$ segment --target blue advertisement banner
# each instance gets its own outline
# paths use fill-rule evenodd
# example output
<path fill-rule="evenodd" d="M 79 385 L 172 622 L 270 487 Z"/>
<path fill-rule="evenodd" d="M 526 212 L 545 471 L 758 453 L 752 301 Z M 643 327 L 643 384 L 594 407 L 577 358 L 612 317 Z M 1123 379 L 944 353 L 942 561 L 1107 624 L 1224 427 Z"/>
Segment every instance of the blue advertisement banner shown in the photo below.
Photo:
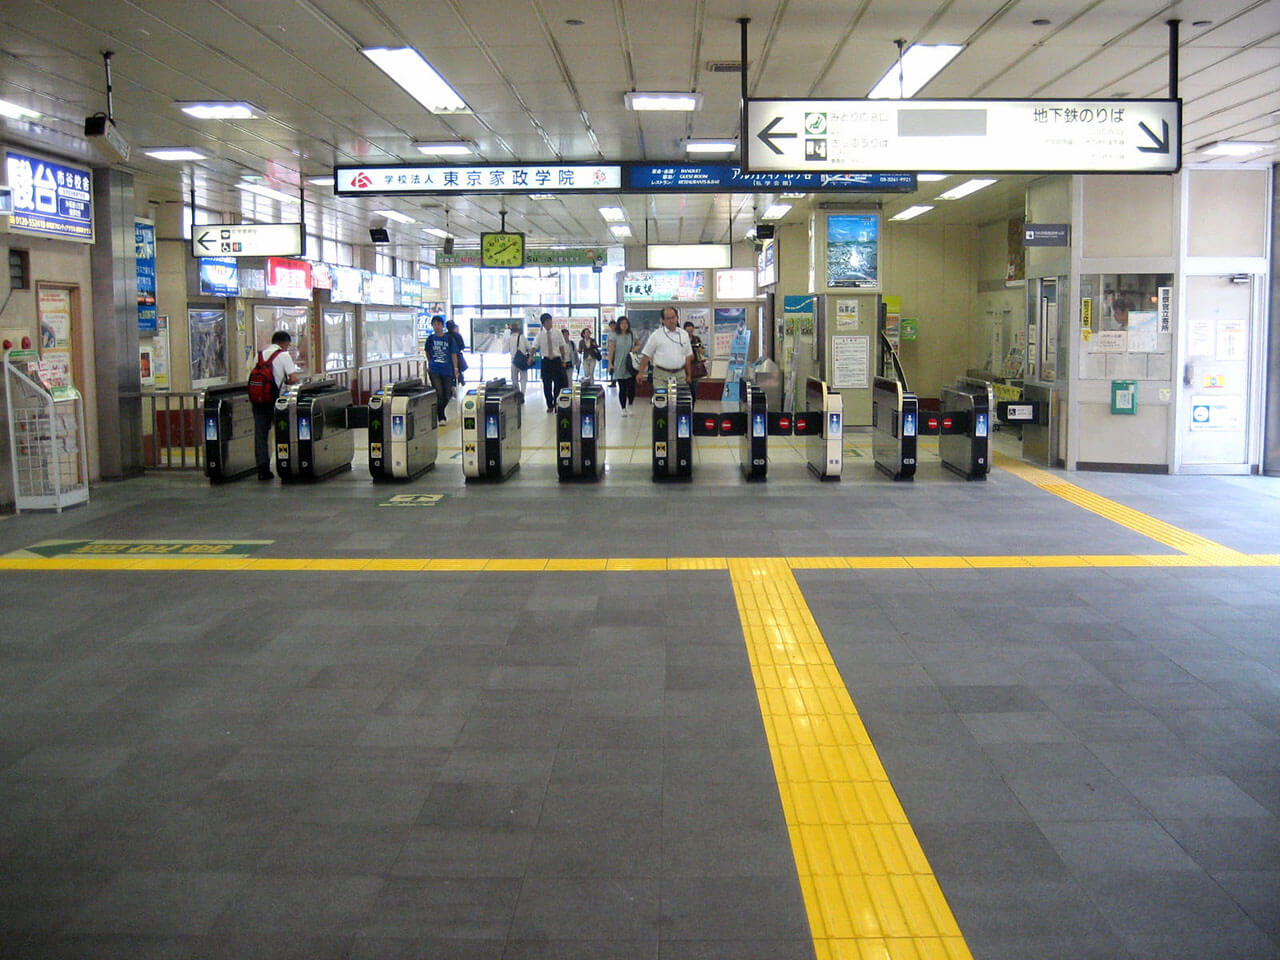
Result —
<path fill-rule="evenodd" d="M 93 243 L 94 239 L 92 200 L 92 176 L 89 169 L 52 161 L 8 149 L 6 159 L 7 182 L 12 192 L 13 209 L 9 221 L 10 229 L 15 232 Z"/>
<path fill-rule="evenodd" d="M 676 190 L 684 192 L 702 190 L 732 190 L 740 192 L 785 190 L 789 191 L 886 192 L 913 192 L 917 186 L 916 175 L 912 173 L 829 173 L 773 172 L 747 173 L 742 167 L 725 164 L 669 164 L 665 165 L 631 164 L 626 167 L 626 188 L 630 190 Z"/>
<path fill-rule="evenodd" d="M 722 401 L 736 402 L 741 399 L 741 382 L 745 372 L 748 351 L 750 346 L 751 332 L 744 322 L 735 329 L 730 349 L 728 365 L 722 393 Z"/>
<path fill-rule="evenodd" d="M 153 222 L 142 220 L 135 220 L 135 232 L 138 320 L 140 334 L 153 335 L 157 329 L 155 241 L 155 226 Z"/>
<path fill-rule="evenodd" d="M 219 297 L 235 297 L 239 295 L 239 266 L 236 258 L 199 258 L 199 288 L 201 295 Z"/>

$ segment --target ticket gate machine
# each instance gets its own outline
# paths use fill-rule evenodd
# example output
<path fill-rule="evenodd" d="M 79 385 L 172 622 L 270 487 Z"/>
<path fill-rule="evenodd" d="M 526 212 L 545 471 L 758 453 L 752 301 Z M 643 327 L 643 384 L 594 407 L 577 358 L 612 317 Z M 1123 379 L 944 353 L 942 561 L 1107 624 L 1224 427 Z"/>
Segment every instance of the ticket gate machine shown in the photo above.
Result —
<path fill-rule="evenodd" d="M 412 479 L 434 467 L 438 450 L 438 431 L 435 405 L 437 396 L 436 391 L 418 377 L 389 385 L 370 398 L 367 411 L 369 469 L 373 480 Z"/>
<path fill-rule="evenodd" d="M 654 481 L 689 481 L 692 477 L 692 442 L 693 426 L 692 395 L 689 385 L 668 381 L 664 386 L 655 381 L 652 403 L 652 468 Z"/>
<path fill-rule="evenodd" d="M 872 402 L 873 454 L 875 466 L 895 481 L 913 479 L 917 465 L 917 439 L 919 431 L 919 413 L 917 397 L 898 380 L 879 376 L 874 379 Z"/>
<path fill-rule="evenodd" d="M 248 395 L 247 382 L 210 387 L 206 389 L 203 402 L 203 414 L 205 453 L 205 472 L 211 483 L 222 483 L 242 478 L 256 471 L 254 411 Z"/>
<path fill-rule="evenodd" d="M 806 411 L 794 414 L 794 434 L 806 437 L 806 457 L 809 470 L 822 481 L 839 481 L 842 473 L 843 459 L 843 397 L 839 392 L 830 388 L 825 381 L 811 377 L 806 380 Z"/>
<path fill-rule="evenodd" d="M 577 383 L 561 391 L 557 400 L 556 416 L 557 466 L 560 481 L 576 479 L 598 481 L 603 474 L 605 466 L 605 391 L 601 385 L 592 383 Z"/>
<path fill-rule="evenodd" d="M 992 418 L 995 412 L 993 389 L 988 381 L 972 378 L 961 378 L 952 386 L 943 388 L 941 392 L 941 427 L 939 437 L 939 450 L 943 466 L 969 480 L 985 480 L 990 470 L 992 445 Z"/>
<path fill-rule="evenodd" d="M 502 481 L 510 476 L 520 465 L 523 398 L 515 386 L 504 379 L 495 379 L 467 391 L 462 400 L 462 436 L 464 476 L 468 482 L 482 480 Z"/>
<path fill-rule="evenodd" d="M 349 389 L 332 379 L 322 379 L 286 386 L 274 407 L 276 455 L 276 471 L 283 483 L 319 480 L 350 469 L 354 451 L 354 434 L 347 421 L 351 397 Z"/>

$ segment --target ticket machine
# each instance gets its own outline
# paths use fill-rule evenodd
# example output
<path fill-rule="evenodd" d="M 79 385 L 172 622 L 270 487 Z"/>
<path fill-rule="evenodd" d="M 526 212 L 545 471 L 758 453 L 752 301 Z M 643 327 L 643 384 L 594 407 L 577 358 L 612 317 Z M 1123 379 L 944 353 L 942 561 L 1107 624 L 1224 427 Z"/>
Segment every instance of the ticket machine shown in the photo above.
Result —
<path fill-rule="evenodd" d="M 286 386 L 276 402 L 274 410 L 277 473 L 283 482 L 320 480 L 349 469 L 354 453 L 354 434 L 348 424 L 347 414 L 351 399 L 350 390 L 331 379 L 321 379 Z"/>
<path fill-rule="evenodd" d="M 239 479 L 255 472 L 257 468 L 254 445 L 255 429 L 253 406 L 249 399 L 246 382 L 206 388 L 203 403 L 203 414 L 205 453 L 205 472 L 211 483 L 220 483 Z"/>
<path fill-rule="evenodd" d="M 436 413 L 436 391 L 418 377 L 386 386 L 369 399 L 367 416 L 369 469 L 374 480 L 411 479 L 429 470 L 435 465 L 438 449 L 438 433 Z"/>
<path fill-rule="evenodd" d="M 655 381 L 652 403 L 652 468 L 654 481 L 689 481 L 692 477 L 692 444 L 693 422 L 692 394 L 689 385 L 668 381 L 664 384 Z"/>
<path fill-rule="evenodd" d="M 484 480 L 502 481 L 520 467 L 523 398 L 515 386 L 502 379 L 495 379 L 467 391 L 462 400 L 462 448 L 464 475 L 468 482 Z"/>
<path fill-rule="evenodd" d="M 917 465 L 917 439 L 919 431 L 919 418 L 918 401 L 915 394 L 907 390 L 902 382 L 896 379 L 877 376 L 874 381 L 872 401 L 873 451 L 875 466 L 896 481 L 913 479 Z"/>
<path fill-rule="evenodd" d="M 605 391 L 601 385 L 592 383 L 576 383 L 562 391 L 557 399 L 556 417 L 557 461 L 558 476 L 561 481 L 577 479 L 598 481 L 603 474 L 605 466 Z"/>

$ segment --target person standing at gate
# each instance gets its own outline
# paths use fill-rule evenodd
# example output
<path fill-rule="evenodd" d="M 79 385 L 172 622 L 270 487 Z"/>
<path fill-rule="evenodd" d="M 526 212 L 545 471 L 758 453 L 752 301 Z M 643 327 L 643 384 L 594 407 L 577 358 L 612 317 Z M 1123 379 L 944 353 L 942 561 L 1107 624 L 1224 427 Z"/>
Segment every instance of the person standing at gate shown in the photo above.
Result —
<path fill-rule="evenodd" d="M 669 380 L 674 380 L 679 384 L 689 383 L 693 356 L 693 350 L 687 333 L 679 327 L 677 308 L 666 306 L 661 311 L 661 326 L 650 335 L 642 350 L 637 379 L 643 380 L 650 365 L 654 368 L 655 387 L 662 385 Z"/>
<path fill-rule="evenodd" d="M 527 387 L 528 369 L 532 362 L 531 349 L 528 342 L 521 329 L 521 324 L 511 323 L 504 344 L 503 348 L 510 358 L 511 364 L 511 381 L 517 388 L 520 394 L 522 404 Z M 523 366 L 517 366 L 517 357 L 522 358 Z"/>
<path fill-rule="evenodd" d="M 281 330 L 272 334 L 271 347 L 260 351 L 257 357 L 257 364 L 265 364 L 270 367 L 272 388 L 269 401 L 252 403 L 255 432 L 255 455 L 259 480 L 272 480 L 273 474 L 270 463 L 270 434 L 272 426 L 274 404 L 285 384 L 297 384 L 299 368 L 290 353 L 291 337 L 289 331 Z"/>
<path fill-rule="evenodd" d="M 567 385 L 567 378 L 565 374 L 565 365 L 568 358 L 567 342 L 561 334 L 552 327 L 552 314 L 543 312 L 540 318 L 542 327 L 535 338 L 534 350 L 541 355 L 541 377 L 548 412 L 554 412 L 557 396 L 563 385 Z"/>
<path fill-rule="evenodd" d="M 437 395 L 436 406 L 438 424 L 444 425 L 447 421 L 445 410 L 452 395 L 454 383 L 460 374 L 459 366 L 460 354 L 455 338 L 446 332 L 444 317 L 437 315 L 432 317 L 433 333 L 425 340 L 425 347 L 428 360 L 428 373 L 431 384 Z"/>

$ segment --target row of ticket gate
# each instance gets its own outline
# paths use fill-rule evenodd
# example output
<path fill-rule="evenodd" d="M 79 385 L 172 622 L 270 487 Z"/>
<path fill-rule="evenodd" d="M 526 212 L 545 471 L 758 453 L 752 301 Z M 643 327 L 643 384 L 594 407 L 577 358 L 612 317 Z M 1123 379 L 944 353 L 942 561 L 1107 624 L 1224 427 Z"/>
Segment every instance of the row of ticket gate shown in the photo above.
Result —
<path fill-rule="evenodd" d="M 410 480 L 433 468 L 439 449 L 434 390 L 418 378 L 386 386 L 365 405 L 351 405 L 348 389 L 332 380 L 311 381 L 289 388 L 275 403 L 273 414 L 275 471 L 284 482 L 316 481 L 352 468 L 356 429 L 367 429 L 369 471 L 374 480 Z M 655 387 L 652 403 L 652 479 L 657 482 L 692 480 L 695 436 L 738 436 L 741 470 L 748 481 L 767 479 L 769 436 L 804 436 L 808 470 L 822 480 L 839 480 L 843 467 L 843 398 L 823 381 L 811 378 L 805 386 L 805 411 L 769 412 L 764 390 L 745 383 L 737 411 L 696 414 L 690 387 L 673 382 Z M 940 412 L 924 412 L 900 380 L 877 377 L 873 389 L 873 451 L 875 466 L 896 480 L 911 480 L 917 468 L 917 437 L 936 432 L 943 466 L 969 479 L 984 479 L 990 468 L 994 405 L 990 383 L 966 378 L 943 390 Z M 468 390 L 461 398 L 462 464 L 467 481 L 505 480 L 520 466 L 523 399 L 514 385 L 498 379 Z M 578 383 L 560 393 L 555 411 L 557 475 L 561 481 L 600 480 L 606 464 L 606 393 L 600 384 Z M 209 388 L 204 401 L 206 472 L 212 482 L 232 481 L 255 472 L 253 411 L 244 384 Z"/>

